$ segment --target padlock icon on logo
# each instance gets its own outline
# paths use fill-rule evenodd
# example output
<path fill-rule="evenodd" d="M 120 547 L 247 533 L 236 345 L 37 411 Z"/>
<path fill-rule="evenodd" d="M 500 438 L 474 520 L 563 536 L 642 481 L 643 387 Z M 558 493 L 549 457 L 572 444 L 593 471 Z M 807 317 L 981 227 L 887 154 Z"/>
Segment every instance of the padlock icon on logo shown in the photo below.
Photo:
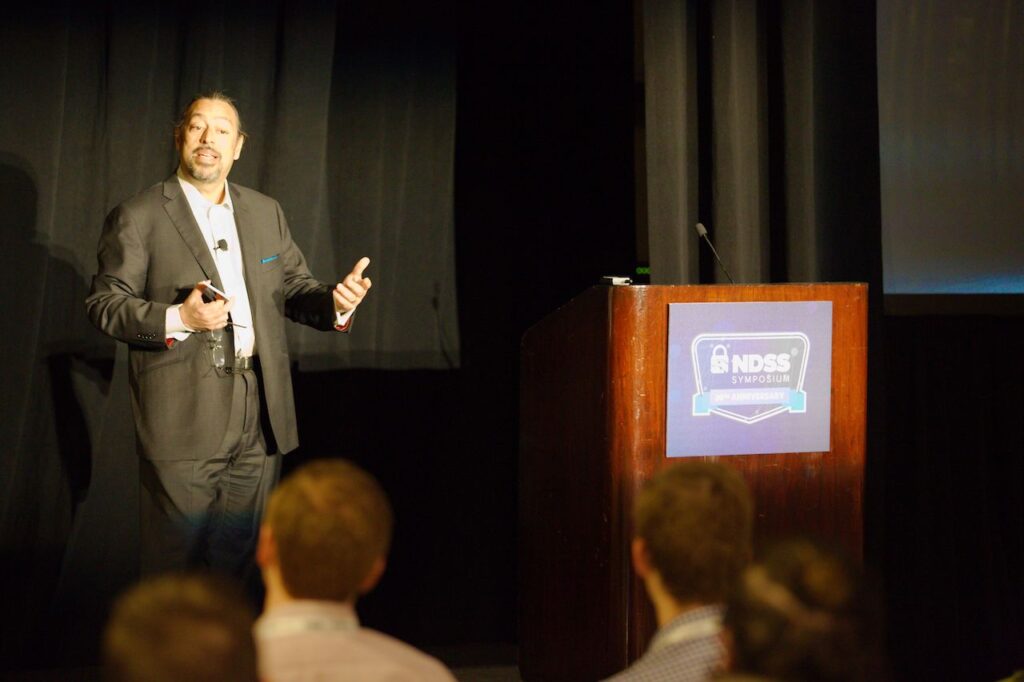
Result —
<path fill-rule="evenodd" d="M 718 344 L 713 348 L 710 360 L 710 372 L 713 374 L 723 374 L 728 372 L 729 364 L 729 359 L 726 347 L 722 344 Z"/>

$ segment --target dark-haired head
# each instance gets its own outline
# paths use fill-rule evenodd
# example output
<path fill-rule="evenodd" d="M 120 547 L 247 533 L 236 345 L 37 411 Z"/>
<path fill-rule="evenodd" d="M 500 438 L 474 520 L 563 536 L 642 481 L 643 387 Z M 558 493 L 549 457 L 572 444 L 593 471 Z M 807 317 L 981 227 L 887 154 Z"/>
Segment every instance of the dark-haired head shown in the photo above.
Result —
<path fill-rule="evenodd" d="M 746 569 L 727 608 L 725 624 L 732 637 L 732 671 L 765 676 L 771 679 L 838 682 L 877 679 L 881 669 L 877 643 L 876 603 L 866 589 L 860 570 L 840 551 L 806 539 L 794 539 L 776 545 L 766 553 L 764 559 Z"/>

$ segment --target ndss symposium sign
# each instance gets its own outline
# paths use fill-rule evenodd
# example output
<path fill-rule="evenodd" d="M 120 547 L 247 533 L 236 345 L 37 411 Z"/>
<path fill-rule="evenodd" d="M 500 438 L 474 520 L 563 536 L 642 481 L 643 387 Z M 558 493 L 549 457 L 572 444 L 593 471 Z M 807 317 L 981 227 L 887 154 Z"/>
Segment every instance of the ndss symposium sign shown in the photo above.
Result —
<path fill-rule="evenodd" d="M 668 389 L 667 402 L 667 457 L 804 452 L 822 452 L 830 450 L 830 398 L 832 305 L 830 301 L 797 302 L 685 303 L 669 305 Z"/>

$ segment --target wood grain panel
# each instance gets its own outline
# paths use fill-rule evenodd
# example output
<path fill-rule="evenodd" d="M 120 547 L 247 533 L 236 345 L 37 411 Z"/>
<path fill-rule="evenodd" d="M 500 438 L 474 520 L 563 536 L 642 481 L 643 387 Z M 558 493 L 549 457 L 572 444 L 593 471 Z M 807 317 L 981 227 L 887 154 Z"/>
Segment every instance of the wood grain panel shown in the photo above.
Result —
<path fill-rule="evenodd" d="M 594 679 L 616 672 L 643 652 L 655 626 L 642 584 L 634 578 L 629 562 L 630 512 L 638 486 L 657 470 L 677 460 L 665 458 L 668 306 L 672 302 L 833 301 L 831 450 L 827 452 L 711 457 L 736 468 L 750 484 L 756 503 L 756 542 L 794 533 L 809 534 L 841 543 L 857 557 L 862 552 L 864 461 L 866 443 L 867 286 L 863 284 L 760 285 L 597 287 L 587 291 L 531 329 L 523 339 L 521 396 L 520 564 L 521 568 L 521 671 L 526 680 Z"/>
<path fill-rule="evenodd" d="M 627 659 L 625 638 L 628 610 L 621 584 L 629 580 L 618 540 L 624 519 L 611 511 L 620 507 L 615 497 L 620 494 L 614 473 L 621 464 L 611 460 L 607 418 L 608 301 L 602 289 L 588 291 L 531 329 L 524 339 L 521 357 L 520 527 L 519 548 L 520 584 L 520 668 L 525 680 L 598 679 Z M 569 646 L 588 655 L 578 656 L 565 650 Z"/>

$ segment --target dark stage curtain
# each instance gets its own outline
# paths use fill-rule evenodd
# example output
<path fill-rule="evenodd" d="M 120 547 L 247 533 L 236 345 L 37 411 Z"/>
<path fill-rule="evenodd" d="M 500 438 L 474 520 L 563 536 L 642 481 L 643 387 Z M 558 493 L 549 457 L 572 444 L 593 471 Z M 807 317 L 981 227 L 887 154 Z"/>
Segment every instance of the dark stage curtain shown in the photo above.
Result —
<path fill-rule="evenodd" d="M 986 680 L 1002 679 L 1024 668 L 1024 582 L 1024 422 L 1023 366 L 992 350 L 994 341 L 1003 339 L 1016 346 L 1024 333 L 1023 318 L 931 316 L 887 319 L 884 379 L 888 387 L 888 408 L 885 414 L 887 499 L 884 511 L 884 543 L 881 557 L 885 571 L 891 657 L 901 679 Z"/>
<path fill-rule="evenodd" d="M 0 28 L 0 189 L 4 211 L 2 261 L 4 305 L 0 378 L 3 394 L 0 472 L 0 549 L 3 572 L 0 662 L 32 655 L 25 645 L 54 627 L 54 615 L 76 610 L 101 614 L 110 595 L 133 577 L 137 480 L 124 351 L 90 327 L 82 304 L 96 266 L 96 245 L 105 214 L 121 200 L 171 175 L 176 164 L 170 128 L 185 102 L 200 90 L 222 89 L 237 100 L 249 138 L 229 180 L 278 198 L 314 273 L 328 282 L 345 275 L 360 256 L 369 255 L 374 286 L 351 335 L 322 334 L 290 324 L 290 346 L 300 369 L 452 369 L 459 365 L 459 340 L 455 304 L 453 200 L 455 97 L 454 16 L 451 2 L 410 9 L 400 2 L 166 3 L 30 3 L 6 14 Z M 60 645 L 74 647 L 74 633 L 63 633 Z"/>
<path fill-rule="evenodd" d="M 711 1 L 645 0 L 641 7 L 648 232 L 652 283 L 727 282 L 695 237 L 694 224 L 703 221 L 736 282 L 874 281 L 881 268 L 877 250 L 879 225 L 878 140 L 873 3 L 844 8 L 841 3 L 722 0 Z"/>

